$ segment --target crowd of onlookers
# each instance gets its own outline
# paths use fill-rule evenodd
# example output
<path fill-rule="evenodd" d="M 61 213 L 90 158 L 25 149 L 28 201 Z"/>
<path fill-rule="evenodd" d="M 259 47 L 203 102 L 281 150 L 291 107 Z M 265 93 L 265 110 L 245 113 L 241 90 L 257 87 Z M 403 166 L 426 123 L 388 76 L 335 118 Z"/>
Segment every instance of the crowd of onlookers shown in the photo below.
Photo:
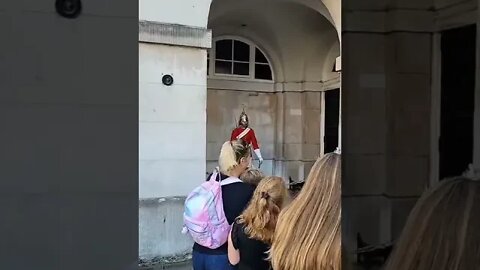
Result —
<path fill-rule="evenodd" d="M 251 270 L 333 270 L 342 269 L 341 216 L 341 155 L 339 151 L 326 154 L 315 162 L 300 192 L 293 200 L 283 179 L 275 176 L 265 176 L 259 170 L 250 167 L 251 161 L 251 153 L 250 146 L 242 140 L 224 142 L 219 157 L 219 180 L 230 182 L 221 186 L 223 210 L 230 228 L 226 241 L 216 248 L 209 248 L 195 243 L 193 249 L 193 270 L 224 270 L 228 269 Z M 480 182 L 472 177 L 461 176 L 451 179 L 444 180 L 421 196 L 407 220 L 403 233 L 395 243 L 394 248 L 385 266 L 387 270 L 471 270 L 480 269 Z"/>

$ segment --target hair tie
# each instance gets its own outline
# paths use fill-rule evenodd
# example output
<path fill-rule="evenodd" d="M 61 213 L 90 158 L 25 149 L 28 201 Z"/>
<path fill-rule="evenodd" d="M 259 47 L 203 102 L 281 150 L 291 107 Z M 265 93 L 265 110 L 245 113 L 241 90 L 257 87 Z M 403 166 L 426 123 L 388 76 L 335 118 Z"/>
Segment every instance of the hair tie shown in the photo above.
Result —
<path fill-rule="evenodd" d="M 267 192 L 261 192 L 261 198 L 268 199 L 270 196 Z"/>

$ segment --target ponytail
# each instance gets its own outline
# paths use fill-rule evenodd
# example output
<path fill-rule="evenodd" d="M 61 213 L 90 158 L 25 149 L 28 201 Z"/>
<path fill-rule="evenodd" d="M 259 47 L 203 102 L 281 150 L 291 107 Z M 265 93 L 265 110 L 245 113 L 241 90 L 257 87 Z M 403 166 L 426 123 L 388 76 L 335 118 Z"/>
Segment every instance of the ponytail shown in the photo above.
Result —
<path fill-rule="evenodd" d="M 251 238 L 259 240 L 269 244 L 271 243 L 280 211 L 284 204 L 288 199 L 288 192 L 281 177 L 265 177 L 257 187 L 251 200 L 249 205 L 239 218 L 237 223 L 244 223 L 246 234 Z"/>
<path fill-rule="evenodd" d="M 231 142 L 227 141 L 222 146 L 219 157 L 219 163 L 220 171 L 225 174 L 229 171 L 233 169 L 238 163 L 236 162 L 235 153 L 232 146 Z"/>
<path fill-rule="evenodd" d="M 220 171 L 224 174 L 228 174 L 228 172 L 234 169 L 240 162 L 241 158 L 247 157 L 250 149 L 248 144 L 247 144 L 242 140 L 235 141 L 228 141 L 223 144 L 220 152 L 219 159 L 219 163 Z"/>

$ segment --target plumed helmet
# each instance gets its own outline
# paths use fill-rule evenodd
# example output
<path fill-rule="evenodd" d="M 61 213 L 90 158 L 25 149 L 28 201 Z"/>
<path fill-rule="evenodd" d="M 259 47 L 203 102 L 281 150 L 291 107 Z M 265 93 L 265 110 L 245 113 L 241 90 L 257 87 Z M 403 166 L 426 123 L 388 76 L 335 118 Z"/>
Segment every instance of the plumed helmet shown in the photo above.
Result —
<path fill-rule="evenodd" d="M 244 109 L 240 115 L 238 125 L 240 126 L 244 126 L 242 127 L 247 128 L 249 124 L 248 116 L 245 112 L 245 111 Z"/>

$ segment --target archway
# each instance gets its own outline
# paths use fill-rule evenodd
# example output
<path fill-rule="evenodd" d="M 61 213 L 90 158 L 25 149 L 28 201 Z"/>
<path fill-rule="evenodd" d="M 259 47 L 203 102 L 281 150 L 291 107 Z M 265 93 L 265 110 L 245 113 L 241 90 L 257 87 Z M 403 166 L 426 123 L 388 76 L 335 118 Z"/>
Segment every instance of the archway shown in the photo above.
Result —
<path fill-rule="evenodd" d="M 140 21 L 139 30 L 139 198 L 139 260 L 147 264 L 188 258 L 192 243 L 188 237 L 181 234 L 183 200 L 188 193 L 204 179 L 204 173 L 210 170 L 217 160 L 220 143 L 228 139 L 244 103 L 262 146 L 262 153 L 266 160 L 262 168 L 268 173 L 300 180 L 307 174 L 315 158 L 323 153 L 322 136 L 324 105 L 324 91 L 340 87 L 339 75 L 332 70 L 336 57 L 340 55 L 338 27 L 339 9 L 337 14 L 332 13 L 328 1 L 304 0 L 247 0 L 243 1 L 223 0 L 193 0 L 161 2 L 153 0 L 141 0 L 139 12 Z M 219 59 L 224 65 L 218 76 L 207 72 L 207 53 L 216 54 L 216 43 L 220 40 L 229 40 L 234 51 L 235 41 L 250 52 L 248 59 Z M 164 84 L 161 78 L 170 74 L 174 79 L 173 85 Z M 182 144 L 172 144 L 170 138 L 176 138 Z M 215 71 L 213 66 L 209 66 L 209 71 Z M 263 75 L 256 75 L 260 69 Z"/>
<path fill-rule="evenodd" d="M 233 37 L 239 40 L 247 41 L 265 54 L 273 74 L 271 80 L 260 80 L 253 77 L 246 79 L 234 74 L 222 75 L 209 73 L 207 80 L 207 174 L 217 165 L 219 149 L 222 143 L 229 138 L 241 111 L 245 108 L 257 136 L 260 141 L 262 155 L 265 160 L 261 168 L 266 174 L 282 176 L 293 181 L 303 181 L 317 157 L 324 153 L 325 120 L 323 116 L 325 111 L 324 91 L 340 88 L 339 74 L 333 70 L 336 58 L 340 55 L 340 42 L 333 18 L 324 4 L 320 1 L 278 1 L 268 0 L 224 1 L 213 0 L 210 10 L 208 28 L 212 30 L 213 42 L 208 59 L 215 59 L 217 41 L 225 37 Z M 213 62 L 210 60 L 209 71 L 214 72 Z M 256 67 L 254 62 L 250 67 Z"/>

